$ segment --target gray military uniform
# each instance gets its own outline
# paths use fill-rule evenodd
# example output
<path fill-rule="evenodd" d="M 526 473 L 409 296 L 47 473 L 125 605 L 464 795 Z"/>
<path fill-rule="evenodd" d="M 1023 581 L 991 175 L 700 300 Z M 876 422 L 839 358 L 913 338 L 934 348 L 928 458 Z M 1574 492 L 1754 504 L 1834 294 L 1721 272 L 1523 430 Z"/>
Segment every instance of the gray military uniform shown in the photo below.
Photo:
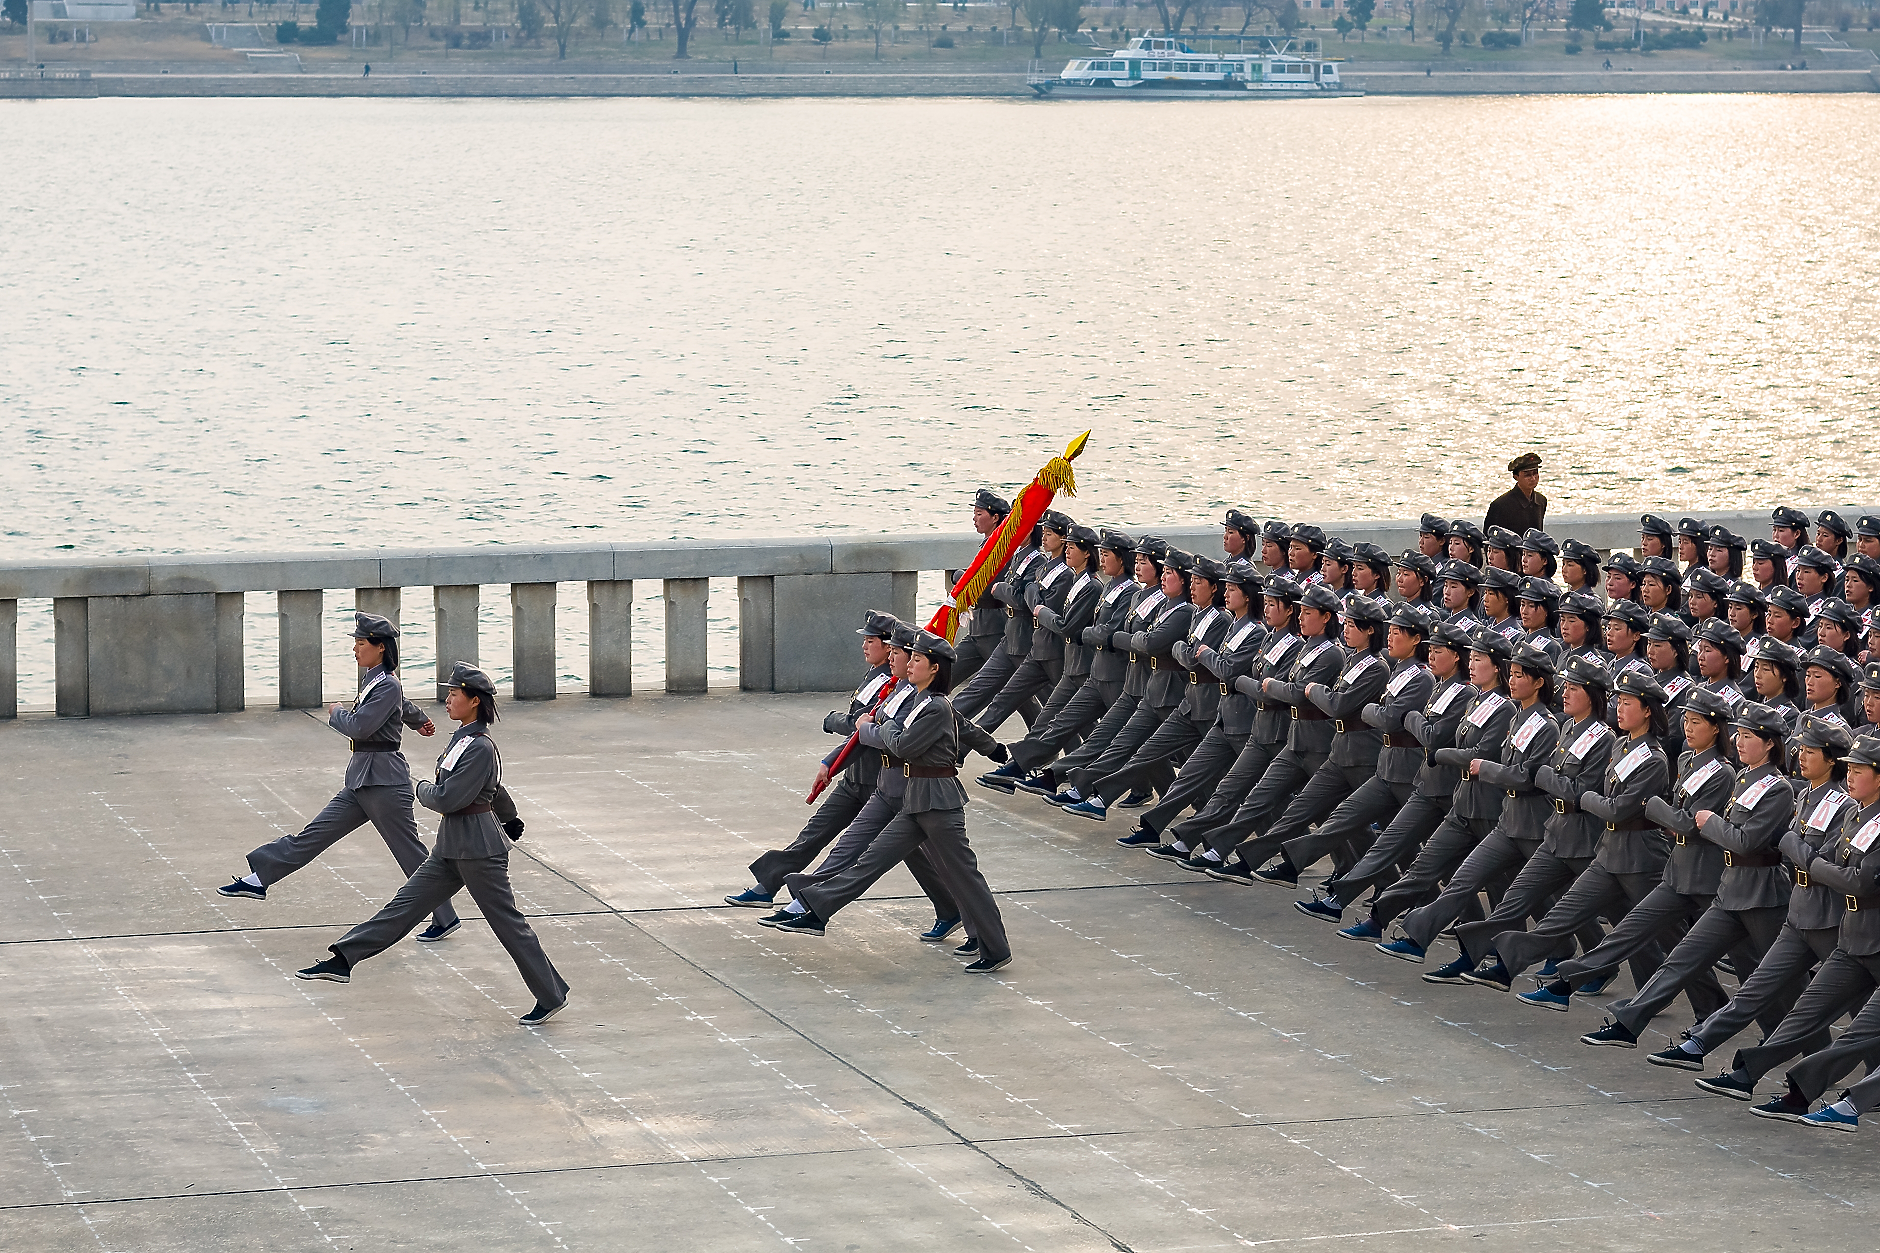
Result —
<path fill-rule="evenodd" d="M 481 721 L 461 725 L 438 760 L 436 781 L 418 784 L 418 802 L 442 815 L 435 849 L 387 905 L 372 918 L 349 931 L 330 949 L 354 966 L 405 938 L 418 921 L 461 888 L 466 888 L 541 1006 L 557 1006 L 565 1002 L 569 988 L 546 956 L 535 933 L 515 903 L 508 870 L 509 842 L 492 811 L 501 783 L 500 756 Z"/>
<path fill-rule="evenodd" d="M 430 720 L 405 698 L 397 675 L 372 666 L 362 677 L 361 689 L 351 709 L 340 708 L 329 713 L 328 724 L 352 741 L 353 750 L 347 765 L 343 789 L 300 832 L 271 841 L 249 852 L 247 862 L 264 886 L 279 881 L 315 860 L 322 852 L 369 821 L 379 833 L 407 878 L 423 864 L 429 851 L 417 833 L 409 767 L 401 749 L 401 725 L 417 730 Z M 439 903 L 433 920 L 440 928 L 456 924 L 457 915 L 446 899 Z"/>
<path fill-rule="evenodd" d="M 1040 768 L 1077 743 L 1104 718 L 1122 691 L 1128 665 L 1127 655 L 1112 648 L 1111 640 L 1131 616 L 1143 587 L 1125 574 L 1103 589 L 1094 611 L 1094 620 L 1079 632 L 1080 648 L 1087 652 L 1088 676 L 1052 718 L 1041 717 L 1025 738 L 1011 749 L 1011 762 L 1028 770 Z M 1067 648 L 1067 676 L 1070 662 Z"/>
<path fill-rule="evenodd" d="M 1218 646 L 1195 650 L 1198 681 L 1214 688 L 1214 719 L 1194 751 L 1183 761 L 1173 782 L 1163 791 L 1157 803 L 1140 817 L 1139 825 L 1150 832 L 1161 833 L 1185 808 L 1204 806 L 1239 754 L 1252 727 L 1253 700 L 1233 687 L 1236 679 L 1250 672 L 1269 636 L 1266 627 L 1250 612 L 1245 618 L 1231 622 Z"/>

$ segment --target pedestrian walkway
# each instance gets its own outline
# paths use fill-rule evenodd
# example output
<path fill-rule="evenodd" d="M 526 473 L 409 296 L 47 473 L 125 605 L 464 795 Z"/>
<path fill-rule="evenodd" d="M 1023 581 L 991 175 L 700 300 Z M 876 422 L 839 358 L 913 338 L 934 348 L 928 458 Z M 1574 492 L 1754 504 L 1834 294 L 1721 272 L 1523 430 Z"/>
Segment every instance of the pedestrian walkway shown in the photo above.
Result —
<path fill-rule="evenodd" d="M 475 916 L 447 943 L 397 945 L 342 986 L 290 978 L 397 888 L 393 859 L 370 830 L 353 835 L 257 903 L 216 896 L 249 848 L 303 823 L 331 796 L 346 746 L 303 713 L 21 722 L 0 727 L 0 999 L 6 1007 L 0 1046 L 0 1249 L 483 1247 L 509 1249 L 1205 1249 L 1284 1245 L 1497 1249 L 1849 1247 L 1872 1238 L 1880 1134 L 1833 1135 L 1761 1120 L 1629 1052 L 1580 1046 L 1597 1012 L 1541 1013 L 1484 990 L 1442 987 L 1292 911 L 1286 892 L 1216 884 L 1114 845 L 1128 811 L 1100 825 L 973 787 L 968 824 L 1018 956 L 999 976 L 967 977 L 944 948 L 916 940 L 932 913 L 901 870 L 816 938 L 777 936 L 719 898 L 746 885 L 743 864 L 797 829 L 830 697 L 717 695 L 508 705 L 495 729 L 528 832 L 512 859 L 517 896 L 573 990 L 569 1010 L 538 1033 L 514 1024 L 531 1002 L 508 959 Z M 428 778 L 435 743 L 405 737 L 415 773 Z M 1681 1001 L 1646 1044 L 1686 1025 Z"/>

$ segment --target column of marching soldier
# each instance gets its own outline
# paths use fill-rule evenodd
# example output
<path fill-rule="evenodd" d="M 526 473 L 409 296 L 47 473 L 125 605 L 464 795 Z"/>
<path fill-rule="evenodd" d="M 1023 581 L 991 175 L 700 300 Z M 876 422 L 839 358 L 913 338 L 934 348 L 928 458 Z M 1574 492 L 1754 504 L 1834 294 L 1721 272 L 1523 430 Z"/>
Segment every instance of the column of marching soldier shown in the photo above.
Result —
<path fill-rule="evenodd" d="M 1421 978 L 1506 991 L 1537 967 L 1523 1003 L 1555 1011 L 1602 994 L 1626 965 L 1636 986 L 1582 1042 L 1628 1049 L 1681 992 L 1697 1021 L 1649 1063 L 1706 1073 L 1708 1057 L 1756 1020 L 1765 1034 L 1698 1086 L 1749 1103 L 1766 1073 L 1787 1062 L 1786 1087 L 1753 1114 L 1850 1131 L 1880 1099 L 1880 1072 L 1809 1112 L 1858 1063 L 1880 1060 L 1880 543 L 1880 518 L 1775 509 L 1768 540 L 1690 519 L 1641 518 L 1638 556 L 1424 514 L 1417 549 L 1396 556 L 1301 525 L 1226 512 L 1221 559 L 1186 553 L 1153 536 L 1093 530 L 1049 510 L 965 621 L 956 646 L 872 611 L 860 629 L 867 672 L 848 705 L 823 726 L 855 743 L 825 757 L 816 785 L 831 792 L 795 842 L 752 863 L 756 885 L 725 900 L 775 910 L 759 921 L 782 932 L 814 935 L 893 866 L 905 860 L 937 912 L 922 939 L 940 943 L 964 926 L 969 971 L 1000 970 L 1012 954 L 966 837 L 958 770 L 971 750 L 1000 764 L 977 782 L 1102 822 L 1114 807 L 1141 811 L 1120 844 L 1228 884 L 1297 886 L 1302 872 L 1329 858 L 1332 874 L 1295 908 L 1388 955 L 1421 965 L 1438 936 L 1452 936 L 1460 954 Z M 989 535 L 1010 507 L 981 490 L 974 525 Z M 1016 744 L 991 738 L 1016 712 L 1029 730 Z"/>

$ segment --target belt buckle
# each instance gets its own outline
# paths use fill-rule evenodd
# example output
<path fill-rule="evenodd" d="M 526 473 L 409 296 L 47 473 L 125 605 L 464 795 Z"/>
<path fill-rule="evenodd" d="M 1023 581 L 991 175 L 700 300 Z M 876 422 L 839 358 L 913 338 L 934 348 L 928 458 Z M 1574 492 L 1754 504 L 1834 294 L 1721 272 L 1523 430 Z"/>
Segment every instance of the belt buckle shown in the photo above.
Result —
<path fill-rule="evenodd" d="M 1298 706 L 1288 706 L 1292 720 L 1299 720 L 1300 715 Z"/>
<path fill-rule="evenodd" d="M 1197 684 L 1201 681 L 1199 675 L 1192 672 L 1190 672 L 1188 676 L 1188 682 L 1192 684 Z"/>
<path fill-rule="evenodd" d="M 1563 815 L 1567 813 L 1566 803 L 1563 799 L 1557 798 L 1553 798 L 1552 803 L 1554 811 L 1558 814 Z"/>
<path fill-rule="evenodd" d="M 1132 651 L 1129 654 L 1129 659 L 1131 663 L 1137 662 L 1138 656 L 1136 652 Z"/>
<path fill-rule="evenodd" d="M 1797 868 L 1794 872 L 1794 880 L 1797 887 L 1808 887 L 1810 883 L 1808 871 L 1804 869 Z"/>
<path fill-rule="evenodd" d="M 903 767 L 904 778 L 911 778 L 911 763 L 906 763 Z"/>
<path fill-rule="evenodd" d="M 1012 618 L 1016 616 L 1015 607 L 1007 606 L 1004 610 L 1005 614 L 1008 618 Z"/>
<path fill-rule="evenodd" d="M 884 769 L 891 769 L 892 759 L 889 753 L 883 752 L 881 755 L 881 767 Z"/>
<path fill-rule="evenodd" d="M 1221 696 L 1225 696 L 1229 694 L 1229 687 L 1227 683 L 1224 682 L 1219 684 L 1219 688 Z"/>
<path fill-rule="evenodd" d="M 1846 895 L 1844 899 L 1847 912 L 1859 912 L 1859 897 L 1853 895 Z"/>
<path fill-rule="evenodd" d="M 1341 734 L 1345 733 L 1346 729 L 1345 725 L 1342 719 L 1334 719 L 1334 727 L 1336 732 Z"/>
<path fill-rule="evenodd" d="M 1607 821 L 1604 825 L 1606 831 L 1616 833 L 1618 829 L 1615 823 Z"/>
<path fill-rule="evenodd" d="M 1514 798 L 1518 798 L 1518 790 L 1510 788 L 1509 789 L 1505 789 L 1507 797 L 1512 799 Z"/>
<path fill-rule="evenodd" d="M 1677 846 L 1685 846 L 1687 842 L 1685 834 L 1681 832 L 1674 832 L 1674 841 Z M 1726 865 L 1727 863 L 1727 854 L 1726 852 Z"/>
<path fill-rule="evenodd" d="M 1150 656 L 1150 667 L 1153 672 L 1159 669 L 1159 657 L 1154 655 Z"/>
<path fill-rule="evenodd" d="M 1724 855 L 1724 864 L 1726 868 L 1734 867 L 1733 855 L 1731 851 L 1726 849 Z"/>

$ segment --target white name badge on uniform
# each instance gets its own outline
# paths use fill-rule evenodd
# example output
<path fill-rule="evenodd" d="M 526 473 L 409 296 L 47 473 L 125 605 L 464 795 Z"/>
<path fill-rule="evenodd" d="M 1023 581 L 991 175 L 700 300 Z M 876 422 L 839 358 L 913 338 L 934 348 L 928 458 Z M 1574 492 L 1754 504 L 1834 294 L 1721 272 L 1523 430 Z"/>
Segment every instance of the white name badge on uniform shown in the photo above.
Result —
<path fill-rule="evenodd" d="M 889 680 L 890 676 L 886 675 L 878 675 L 857 689 L 854 697 L 856 701 L 865 703 L 873 700 Z"/>
<path fill-rule="evenodd" d="M 443 770 L 454 769 L 476 736 L 470 735 L 464 737 L 451 747 L 439 762 L 438 769 Z"/>
<path fill-rule="evenodd" d="M 1135 585 L 1132 580 L 1124 579 L 1118 579 L 1115 585 L 1107 590 L 1103 598 L 1106 605 L 1112 604 Z"/>
<path fill-rule="evenodd" d="M 1863 853 L 1869 850 L 1880 836 L 1880 814 L 1877 814 L 1860 827 L 1851 841 L 1853 847 Z"/>
<path fill-rule="evenodd" d="M 1309 665 L 1319 656 L 1332 646 L 1332 641 L 1322 637 L 1318 643 L 1295 662 L 1295 667 L 1301 667 Z"/>
<path fill-rule="evenodd" d="M 1737 802 L 1745 810 L 1751 809 L 1779 783 L 1786 782 L 1779 773 L 1772 773 L 1754 783 L 1739 796 Z"/>
<path fill-rule="evenodd" d="M 881 714 L 877 721 L 895 716 L 899 709 L 905 705 L 911 694 L 917 690 L 910 684 L 901 684 L 895 692 L 890 695 L 881 708 Z"/>
<path fill-rule="evenodd" d="M 1575 759 L 1583 758 L 1588 751 L 1597 746 L 1608 732 L 1608 728 L 1602 722 L 1594 722 L 1569 745 L 1568 755 Z"/>
<path fill-rule="evenodd" d="M 1454 704 L 1457 697 L 1470 688 L 1468 684 L 1458 682 L 1453 684 L 1432 702 L 1429 708 L 1431 713 L 1440 714 L 1446 712 L 1449 707 Z"/>
<path fill-rule="evenodd" d="M 1511 739 L 1516 750 L 1525 751 L 1548 720 L 1544 710 L 1536 709 L 1527 718 Z"/>
<path fill-rule="evenodd" d="M 1728 706 L 1733 707 L 1744 702 L 1746 698 L 1738 688 L 1731 684 L 1724 684 L 1717 692 Z"/>
<path fill-rule="evenodd" d="M 1819 831 L 1826 831 L 1831 821 L 1839 809 L 1841 803 L 1847 799 L 1846 793 L 1836 790 L 1830 790 L 1820 801 L 1806 823 L 1812 829 Z"/>
<path fill-rule="evenodd" d="M 1366 653 L 1360 655 L 1356 662 L 1348 667 L 1339 680 L 1340 685 L 1348 683 L 1366 671 L 1377 659 L 1375 654 Z"/>
<path fill-rule="evenodd" d="M 1049 588 L 1069 569 L 1067 565 L 1058 565 L 1053 568 L 1040 579 L 1040 587 Z"/>
<path fill-rule="evenodd" d="M 1615 777 L 1623 782 L 1651 757 L 1651 743 L 1645 739 L 1624 755 L 1614 768 Z"/>
<path fill-rule="evenodd" d="M 1224 653 L 1230 653 L 1238 647 L 1256 627 L 1258 624 L 1249 620 L 1236 629 L 1225 641 L 1220 651 Z"/>
<path fill-rule="evenodd" d="M 1397 696 L 1404 687 L 1423 670 L 1420 666 L 1414 664 L 1406 666 L 1395 676 L 1391 680 L 1384 690 L 1388 696 Z"/>
<path fill-rule="evenodd" d="M 359 691 L 354 700 L 355 706 L 363 701 L 386 676 L 383 671 L 368 681 Z"/>
<path fill-rule="evenodd" d="M 1265 654 L 1264 659 L 1270 665 L 1278 662 L 1296 640 L 1296 636 L 1289 634 L 1281 636 L 1268 650 Z"/>
<path fill-rule="evenodd" d="M 1066 599 L 1067 605 L 1074 601 L 1084 587 L 1094 582 L 1092 576 L 1088 573 L 1083 573 L 1078 579 L 1067 594 Z"/>
<path fill-rule="evenodd" d="M 1679 790 L 1686 797 L 1693 796 L 1706 781 L 1715 775 L 1724 767 L 1722 758 L 1714 758 L 1709 762 L 1695 770 L 1680 784 Z"/>
<path fill-rule="evenodd" d="M 1485 693 L 1483 699 L 1468 717 L 1467 721 L 1478 728 L 1484 727 L 1505 700 L 1496 692 Z"/>
<path fill-rule="evenodd" d="M 904 727 L 911 726 L 918 717 L 929 705 L 933 699 L 931 695 L 923 695 L 921 700 L 907 715 L 902 721 Z"/>
<path fill-rule="evenodd" d="M 1687 676 L 1678 675 L 1667 681 L 1662 685 L 1667 694 L 1667 698 L 1674 699 L 1693 684 Z"/>

